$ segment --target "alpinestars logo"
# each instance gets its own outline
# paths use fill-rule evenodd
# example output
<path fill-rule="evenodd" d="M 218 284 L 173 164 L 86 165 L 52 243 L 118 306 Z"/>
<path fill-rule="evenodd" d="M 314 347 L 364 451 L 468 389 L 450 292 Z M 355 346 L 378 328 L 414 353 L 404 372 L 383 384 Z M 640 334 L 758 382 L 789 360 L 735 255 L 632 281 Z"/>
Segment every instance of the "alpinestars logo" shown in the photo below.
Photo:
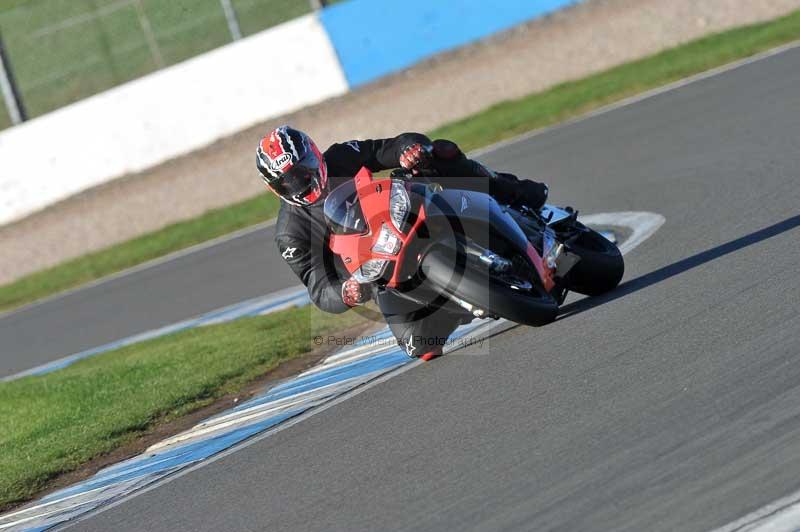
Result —
<path fill-rule="evenodd" d="M 348 146 L 349 146 L 355 151 L 360 153 L 360 148 L 358 145 L 357 141 L 349 141 L 345 144 Z"/>
<path fill-rule="evenodd" d="M 414 355 L 414 351 L 416 350 L 416 346 L 413 345 L 413 337 L 410 336 L 406 341 L 405 344 L 406 351 L 408 355 L 413 357 Z"/>
<path fill-rule="evenodd" d="M 463 213 L 469 206 L 469 205 L 468 201 L 465 195 L 462 195 L 461 200 L 461 205 L 460 212 Z"/>
<path fill-rule="evenodd" d="M 284 250 L 281 255 L 282 255 L 283 259 L 287 260 L 293 258 L 294 258 L 294 254 L 297 249 L 296 247 L 289 247 Z"/>

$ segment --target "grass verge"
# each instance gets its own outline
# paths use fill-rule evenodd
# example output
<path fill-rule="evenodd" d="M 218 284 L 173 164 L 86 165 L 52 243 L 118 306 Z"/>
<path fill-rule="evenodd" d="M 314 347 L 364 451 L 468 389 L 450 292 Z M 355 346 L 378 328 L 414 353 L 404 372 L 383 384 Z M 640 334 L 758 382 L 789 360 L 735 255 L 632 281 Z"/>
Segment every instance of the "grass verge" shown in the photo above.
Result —
<path fill-rule="evenodd" d="M 465 119 L 446 125 L 431 132 L 431 136 L 450 138 L 460 143 L 465 150 L 470 150 L 532 130 L 551 125 L 634 95 L 800 38 L 800 10 L 787 16 L 768 22 L 735 29 L 707 37 L 619 67 L 576 81 L 565 83 L 543 92 L 499 104 Z M 104 276 L 236 229 L 266 220 L 277 211 L 277 201 L 272 196 L 264 196 L 210 212 L 195 219 L 169 226 L 164 229 L 25 277 L 15 282 L 0 287 L 0 312 Z"/>
<path fill-rule="evenodd" d="M 314 350 L 313 337 L 365 324 L 364 318 L 353 312 L 340 315 L 325 314 L 309 306 L 223 324 L 193 329 L 130 346 L 82 361 L 57 372 L 0 384 L 0 508 L 28 499 L 59 475 L 74 470 L 93 458 L 134 440 L 148 430 L 206 405 L 224 395 L 237 392 L 250 382 L 284 362 Z"/>

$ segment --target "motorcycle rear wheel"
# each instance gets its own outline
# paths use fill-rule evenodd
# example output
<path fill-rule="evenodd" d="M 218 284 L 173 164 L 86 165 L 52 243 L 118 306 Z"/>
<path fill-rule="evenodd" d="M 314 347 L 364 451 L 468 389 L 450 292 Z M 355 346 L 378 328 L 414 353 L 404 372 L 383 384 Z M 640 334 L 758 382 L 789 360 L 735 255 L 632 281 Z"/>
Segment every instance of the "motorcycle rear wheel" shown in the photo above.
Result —
<path fill-rule="evenodd" d="M 514 283 L 491 274 L 485 269 L 468 260 L 459 267 L 454 259 L 453 252 L 442 248 L 434 248 L 424 258 L 421 265 L 421 270 L 426 279 L 435 287 L 446 294 L 456 297 L 483 311 L 488 315 L 500 317 L 522 324 L 532 326 L 542 326 L 554 321 L 558 313 L 558 305 L 554 298 L 540 287 L 534 286 L 527 290 L 518 286 L 513 289 Z"/>

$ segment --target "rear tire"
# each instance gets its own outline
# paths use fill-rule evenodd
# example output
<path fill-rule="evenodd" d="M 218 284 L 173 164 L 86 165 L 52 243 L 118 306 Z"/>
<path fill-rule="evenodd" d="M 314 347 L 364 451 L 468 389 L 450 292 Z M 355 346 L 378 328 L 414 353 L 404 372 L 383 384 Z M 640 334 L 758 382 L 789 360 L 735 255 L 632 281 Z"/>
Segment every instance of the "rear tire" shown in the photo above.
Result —
<path fill-rule="evenodd" d="M 624 261 L 621 253 L 616 245 L 594 230 L 588 229 L 579 236 L 577 240 L 570 242 L 569 247 L 570 251 L 580 256 L 581 260 L 574 266 L 567 275 L 567 283 L 570 290 L 590 296 L 597 296 L 610 291 L 617 287 L 624 274 Z"/>
<path fill-rule="evenodd" d="M 493 316 L 501 317 L 517 323 L 532 326 L 542 326 L 554 321 L 558 313 L 558 305 L 554 298 L 539 287 L 533 287 L 531 292 L 515 289 L 495 276 L 489 275 L 487 271 L 467 261 L 463 268 L 456 266 L 455 250 L 443 248 L 434 248 L 424 258 L 421 265 L 422 272 L 428 281 L 436 288 L 446 294 L 454 296 Z"/>

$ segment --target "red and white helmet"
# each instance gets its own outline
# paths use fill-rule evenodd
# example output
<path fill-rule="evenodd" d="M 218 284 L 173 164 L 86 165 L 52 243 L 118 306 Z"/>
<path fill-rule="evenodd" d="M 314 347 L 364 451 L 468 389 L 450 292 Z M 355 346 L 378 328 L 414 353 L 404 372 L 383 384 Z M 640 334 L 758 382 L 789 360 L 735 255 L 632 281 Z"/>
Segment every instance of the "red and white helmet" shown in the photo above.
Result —
<path fill-rule="evenodd" d="M 327 192 L 328 177 L 326 164 L 323 155 L 310 137 L 301 131 L 286 126 L 282 126 L 275 129 L 261 140 L 257 152 L 257 167 L 268 187 L 285 201 L 295 206 L 310 206 L 323 199 Z"/>

